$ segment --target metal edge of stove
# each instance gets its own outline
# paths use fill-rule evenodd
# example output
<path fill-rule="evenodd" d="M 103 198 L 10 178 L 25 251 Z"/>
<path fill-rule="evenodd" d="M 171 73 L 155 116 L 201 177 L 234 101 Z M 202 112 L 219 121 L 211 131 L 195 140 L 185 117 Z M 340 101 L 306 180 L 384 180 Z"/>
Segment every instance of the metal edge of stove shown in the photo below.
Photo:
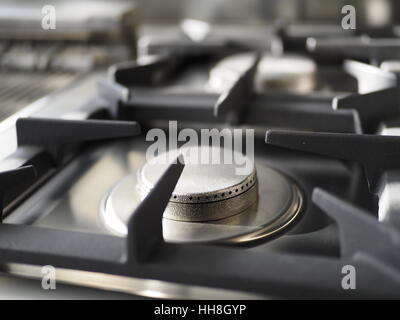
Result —
<path fill-rule="evenodd" d="M 0 143 L 2 146 L 0 153 L 0 162 L 14 151 L 15 151 L 17 146 L 16 141 L 16 134 L 15 123 L 18 118 L 33 116 L 53 117 L 60 116 L 55 113 L 64 112 L 63 117 L 66 118 L 82 118 L 83 116 L 79 114 L 79 109 L 92 98 L 94 98 L 97 78 L 103 73 L 101 72 L 93 72 L 89 73 L 77 74 L 75 78 L 80 80 L 79 82 L 73 81 L 65 87 L 57 90 L 33 102 L 9 117 L 0 122 Z M 75 96 L 75 100 L 73 104 L 70 103 L 73 98 Z M 54 108 L 57 103 L 58 108 Z M 80 99 L 80 101 L 76 101 L 76 99 Z M 98 108 L 98 103 L 95 107 Z M 90 107 L 88 104 L 86 108 Z"/>
<path fill-rule="evenodd" d="M 216 300 L 249 300 L 272 299 L 272 297 L 237 291 L 191 285 L 187 285 L 158 280 L 146 279 L 108 274 L 96 272 L 91 272 L 60 268 L 55 268 L 57 282 L 74 285 L 103 290 L 108 290 L 114 292 L 125 293 L 142 298 L 173 299 L 193 299 Z M 43 279 L 42 269 L 40 266 L 11 263 L 3 266 L 3 271 L 14 276 L 31 279 Z"/>
<path fill-rule="evenodd" d="M 400 188 L 400 171 L 396 170 L 385 171 L 379 182 L 378 192 L 379 196 L 379 208 L 378 213 L 379 221 L 383 223 L 391 225 L 397 228 L 400 228 L 400 202 L 398 197 Z M 379 134 L 384 135 L 389 135 L 400 136 L 400 119 L 391 124 L 382 123 L 379 129 Z"/>

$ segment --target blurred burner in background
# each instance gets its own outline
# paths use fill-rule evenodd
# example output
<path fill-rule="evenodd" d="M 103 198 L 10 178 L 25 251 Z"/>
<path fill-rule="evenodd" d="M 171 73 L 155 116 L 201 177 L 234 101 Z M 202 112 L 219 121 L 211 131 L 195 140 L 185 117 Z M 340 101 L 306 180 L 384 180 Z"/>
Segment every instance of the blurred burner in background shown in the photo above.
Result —
<path fill-rule="evenodd" d="M 257 93 L 276 91 L 279 92 L 285 92 L 305 94 L 313 91 L 316 86 L 316 78 L 317 66 L 313 60 L 304 56 L 299 55 L 287 54 L 279 56 L 275 56 L 270 54 L 264 54 L 258 66 L 255 78 L 254 88 Z M 229 88 L 235 80 L 235 76 L 240 72 L 251 62 L 252 54 L 247 53 L 230 56 L 217 63 L 210 73 L 209 86 L 211 90 L 218 92 L 223 92 Z"/>

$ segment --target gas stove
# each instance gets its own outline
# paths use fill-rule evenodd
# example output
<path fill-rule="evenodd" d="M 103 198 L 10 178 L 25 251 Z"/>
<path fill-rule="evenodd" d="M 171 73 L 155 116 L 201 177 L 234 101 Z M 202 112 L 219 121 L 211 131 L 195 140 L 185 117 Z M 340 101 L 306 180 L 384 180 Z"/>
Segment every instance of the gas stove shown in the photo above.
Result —
<path fill-rule="evenodd" d="M 0 193 L 2 216 L 0 227 L 0 259 L 2 272 L 10 277 L 44 279 L 43 268 L 53 268 L 56 282 L 129 294 L 136 297 L 199 299 L 358 298 L 400 298 L 399 230 L 400 140 L 398 136 L 398 41 L 390 30 L 378 38 L 327 28 L 299 28 L 294 36 L 289 27 L 263 27 L 256 29 L 213 28 L 195 21 L 186 21 L 180 32 L 168 33 L 169 37 L 146 35 L 140 39 L 137 60 L 111 65 L 106 74 L 101 70 L 87 74 L 39 104 L 21 111 L 1 123 Z"/>

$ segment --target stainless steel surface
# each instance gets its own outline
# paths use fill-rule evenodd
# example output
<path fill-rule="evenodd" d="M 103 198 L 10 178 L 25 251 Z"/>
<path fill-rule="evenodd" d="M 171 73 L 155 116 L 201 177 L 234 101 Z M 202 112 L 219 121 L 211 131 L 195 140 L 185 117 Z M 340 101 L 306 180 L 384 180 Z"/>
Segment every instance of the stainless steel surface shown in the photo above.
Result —
<path fill-rule="evenodd" d="M 385 173 L 381 182 L 381 189 L 379 193 L 379 209 L 378 213 L 380 221 L 387 223 L 397 228 L 400 228 L 400 196 L 399 198 L 400 190 L 400 171 L 390 171 Z"/>
<path fill-rule="evenodd" d="M 80 119 L 84 118 L 87 111 L 82 112 L 81 108 L 85 106 L 89 112 L 94 108 L 97 108 L 98 102 L 94 103 L 96 91 L 96 83 L 102 72 L 92 72 L 92 73 L 81 75 L 62 76 L 63 74 L 53 77 L 48 78 L 49 83 L 45 78 L 42 84 L 46 87 L 42 90 L 54 89 L 63 83 L 68 81 L 68 85 L 53 91 L 45 96 L 41 97 L 37 100 L 29 102 L 18 92 L 12 91 L 12 95 L 7 95 L 15 108 L 4 107 L 4 113 L 0 115 L 3 118 L 0 124 L 0 143 L 2 147 L 0 151 L 0 159 L 3 159 L 15 151 L 17 146 L 16 139 L 15 121 L 20 117 L 29 117 L 34 115 L 38 117 L 60 117 L 75 119 Z M 32 89 L 31 94 L 36 97 L 37 92 L 33 92 L 38 88 L 36 85 L 38 79 L 43 79 L 38 75 L 32 77 L 37 81 L 29 81 L 30 77 L 26 77 L 25 80 L 17 84 L 19 88 L 27 86 Z M 14 168 L 16 164 L 1 168 L 4 170 Z M 8 78 L 4 78 L 0 82 L 1 85 Z M 21 159 L 21 164 L 28 158 Z M 22 76 L 16 79 L 20 80 L 25 77 Z M 35 147 L 25 149 L 36 149 Z M 13 79 L 11 75 L 7 77 Z"/>
<path fill-rule="evenodd" d="M 15 73 L 9 74 L 7 76 L 0 79 L 0 122 L 36 100 L 45 96 L 52 92 L 65 87 L 77 78 L 77 74 L 57 72 L 52 73 L 28 72 L 19 72 Z"/>
<path fill-rule="evenodd" d="M 50 44 L 19 42 L 15 42 L 15 44 L 6 46 L 6 48 L 0 56 L 0 67 L 8 73 L 14 73 L 25 71 L 27 75 L 34 74 L 51 77 L 52 73 L 59 72 L 80 73 L 91 70 L 96 67 L 103 66 L 105 69 L 110 63 L 131 58 L 130 48 L 122 45 L 113 45 L 115 46 L 97 44 L 57 43 L 53 42 Z"/>
<path fill-rule="evenodd" d="M 258 92 L 282 91 L 296 93 L 309 93 L 316 87 L 316 76 L 317 68 L 315 62 L 309 58 L 298 55 L 288 55 L 276 56 L 268 54 L 263 56 L 259 63 L 254 82 L 255 90 Z M 238 54 L 221 60 L 211 71 L 208 85 L 210 89 L 219 92 L 225 91 L 234 80 L 238 73 L 242 70 L 250 63 L 252 54 Z"/>
<path fill-rule="evenodd" d="M 396 77 L 395 75 L 383 70 L 382 71 L 378 69 L 373 66 L 362 63 L 353 60 L 349 60 L 344 62 L 344 69 L 350 74 L 356 78 L 358 82 L 358 92 L 361 94 L 388 88 L 393 86 L 396 82 Z M 379 81 L 376 80 L 379 79 Z"/>
<path fill-rule="evenodd" d="M 385 60 L 380 64 L 380 68 L 386 71 L 398 73 L 400 72 L 400 60 Z"/>
<path fill-rule="evenodd" d="M 0 39 L 37 40 L 62 40 L 87 41 L 96 38 L 102 41 L 117 42 L 123 41 L 124 36 L 121 31 L 133 28 L 136 18 L 136 10 L 135 6 L 132 2 L 122 1 L 105 2 L 87 1 L 54 1 L 51 3 L 40 1 L 26 1 L 17 3 L 9 1 L 2 2 L 0 5 Z M 50 5 L 55 8 L 56 16 L 56 28 L 49 31 L 42 28 L 42 20 L 45 16 L 41 9 L 46 5 Z"/>
<path fill-rule="evenodd" d="M 56 271 L 58 289 L 59 283 L 74 284 L 86 287 L 112 291 L 107 293 L 101 293 L 91 292 L 97 299 L 106 298 L 127 299 L 129 296 L 122 295 L 121 293 L 131 294 L 130 298 L 137 296 L 164 299 L 207 299 L 211 300 L 215 299 L 219 300 L 226 299 L 265 299 L 266 297 L 259 295 L 242 292 L 195 286 L 189 286 L 162 281 L 119 276 L 97 273 L 58 268 Z M 38 279 L 42 278 L 41 268 L 37 266 L 16 264 L 8 264 L 6 268 L 9 273 L 27 278 Z M 79 296 L 83 293 L 90 297 L 84 288 L 79 291 L 77 287 L 75 294 Z"/>
<path fill-rule="evenodd" d="M 126 293 L 112 291 L 112 288 L 104 288 L 100 289 L 95 286 L 84 286 L 77 284 L 67 283 L 67 281 L 57 281 L 55 290 L 46 290 L 42 288 L 42 276 L 40 267 L 27 266 L 25 275 L 18 273 L 26 266 L 22 265 L 10 265 L 8 270 L 3 269 L 0 273 L 0 300 L 115 300 L 129 300 L 144 299 L 134 295 Z M 10 273 L 16 267 L 15 274 Z"/>
<path fill-rule="evenodd" d="M 380 183 L 380 188 L 378 193 L 379 197 L 378 209 L 378 216 L 380 221 L 390 224 L 396 228 L 400 228 L 400 171 L 388 171 L 382 176 Z M 398 121 L 391 125 L 382 125 L 380 132 L 380 134 L 385 135 L 400 136 L 400 125 Z"/>
<path fill-rule="evenodd" d="M 223 39 L 229 39 L 233 41 L 238 41 L 244 45 L 248 45 L 252 48 L 257 48 L 261 50 L 276 52 L 282 52 L 282 43 L 274 33 L 274 29 L 269 25 L 240 25 L 240 26 L 233 24 L 213 24 L 209 34 L 207 34 L 206 40 L 212 44 L 214 42 L 218 44 Z M 188 39 L 188 37 L 182 29 L 181 26 L 161 25 L 142 25 L 139 30 L 138 51 L 138 57 L 155 54 L 154 49 L 149 49 L 149 44 L 157 44 L 156 49 L 163 49 L 164 45 L 168 46 L 172 44 L 182 43 L 182 40 Z M 259 39 L 263 39 L 262 43 Z"/>

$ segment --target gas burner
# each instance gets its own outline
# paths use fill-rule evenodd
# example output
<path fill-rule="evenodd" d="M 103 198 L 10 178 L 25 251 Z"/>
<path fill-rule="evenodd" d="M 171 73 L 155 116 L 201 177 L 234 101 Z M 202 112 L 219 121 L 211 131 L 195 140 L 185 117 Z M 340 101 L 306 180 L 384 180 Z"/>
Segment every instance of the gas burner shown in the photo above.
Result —
<path fill-rule="evenodd" d="M 400 72 L 400 60 L 385 60 L 380 64 L 380 68 L 384 70 L 385 71 L 391 72 L 398 73 Z"/>
<path fill-rule="evenodd" d="M 316 85 L 316 78 L 317 66 L 313 60 L 304 56 L 290 54 L 279 56 L 264 53 L 258 65 L 254 81 L 255 91 L 259 93 L 275 91 L 305 94 L 312 92 Z M 219 92 L 223 92 L 235 81 L 237 76 L 251 61 L 253 54 L 249 53 L 244 53 L 227 57 L 218 62 L 215 67 L 211 70 L 208 84 L 211 89 Z"/>
<path fill-rule="evenodd" d="M 238 167 L 233 164 L 193 164 L 187 163 L 172 195 L 163 216 L 163 236 L 167 242 L 221 242 L 234 244 L 251 242 L 255 240 L 266 239 L 292 225 L 301 212 L 303 205 L 303 197 L 298 186 L 289 178 L 275 170 L 264 165 L 252 165 L 251 173 L 247 175 L 236 175 L 234 170 Z M 102 219 L 108 229 L 118 234 L 123 235 L 127 233 L 126 223 L 137 205 L 152 189 L 168 166 L 157 162 L 157 158 L 166 156 L 162 154 L 148 163 L 137 173 L 133 173 L 120 181 L 107 195 L 103 201 L 101 213 Z M 222 154 L 223 149 L 212 147 L 213 151 Z M 203 146 L 198 149 L 209 148 Z M 264 196 L 258 198 L 259 193 Z"/>
<path fill-rule="evenodd" d="M 217 163 L 201 164 L 199 159 L 195 159 L 194 164 L 187 166 L 182 175 L 171 197 L 170 205 L 164 215 L 167 218 L 180 221 L 193 222 L 200 222 L 223 219 L 237 214 L 243 211 L 252 205 L 257 200 L 257 179 L 253 161 L 248 158 L 244 158 L 240 153 L 234 151 L 233 156 L 231 160 L 243 158 L 250 165 L 250 173 L 245 175 L 241 175 L 237 173 L 240 168 L 237 164 L 227 164 Z M 140 183 L 139 187 L 144 198 L 154 186 L 168 166 L 163 160 L 165 155 L 164 153 L 146 164 L 141 171 L 139 178 Z M 201 146 L 203 147 L 184 148 L 185 154 L 201 155 L 206 154 L 218 157 L 215 162 L 221 162 L 220 157 L 224 151 L 218 147 Z"/>

